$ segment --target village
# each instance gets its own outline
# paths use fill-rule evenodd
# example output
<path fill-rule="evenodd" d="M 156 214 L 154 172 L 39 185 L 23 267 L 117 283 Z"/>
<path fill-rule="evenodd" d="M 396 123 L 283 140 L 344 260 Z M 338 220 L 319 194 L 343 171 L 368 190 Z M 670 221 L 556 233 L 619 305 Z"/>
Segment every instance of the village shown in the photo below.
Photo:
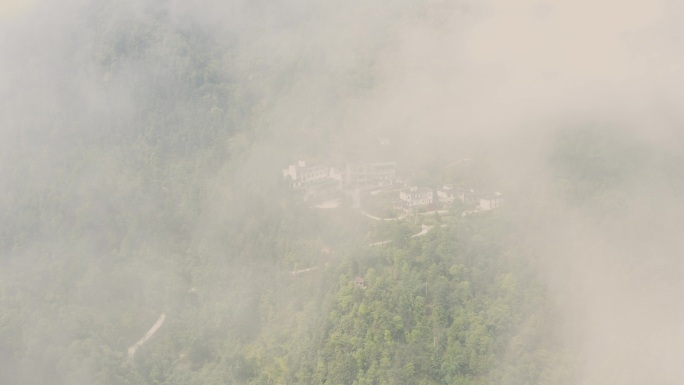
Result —
<path fill-rule="evenodd" d="M 393 161 L 366 163 L 348 163 L 341 167 L 333 167 L 323 161 L 299 160 L 281 171 L 283 178 L 288 188 L 301 193 L 302 201 L 311 206 L 321 208 L 335 208 L 347 199 L 353 208 L 360 210 L 372 219 L 387 220 L 410 214 L 445 211 L 450 209 L 457 202 L 463 210 L 463 215 L 495 209 L 503 204 L 504 196 L 501 192 L 488 192 L 480 191 L 470 186 L 457 186 L 453 184 L 445 184 L 438 187 L 417 185 L 406 179 L 398 177 L 397 162 Z"/>
<path fill-rule="evenodd" d="M 443 215 L 458 215 L 463 217 L 493 210 L 501 206 L 504 201 L 504 195 L 497 191 L 491 192 L 481 191 L 473 186 L 450 184 L 442 184 L 438 187 L 422 185 L 402 176 L 396 161 L 390 161 L 359 163 L 349 163 L 335 167 L 324 161 L 319 160 L 313 161 L 301 159 L 281 171 L 285 188 L 299 194 L 300 202 L 307 206 L 322 209 L 332 209 L 342 206 L 350 207 L 371 220 L 387 223 L 409 219 L 415 231 L 407 237 L 414 238 L 425 236 L 434 228 L 447 226 L 434 218 Z M 367 247 L 381 247 L 394 241 L 382 236 L 380 239 L 369 239 Z M 319 265 L 302 268 L 296 268 L 290 273 L 295 276 L 317 270 Z M 358 287 L 364 290 L 368 287 L 364 277 L 355 276 L 353 282 Z M 451 164 L 470 162 L 469 157 Z"/>

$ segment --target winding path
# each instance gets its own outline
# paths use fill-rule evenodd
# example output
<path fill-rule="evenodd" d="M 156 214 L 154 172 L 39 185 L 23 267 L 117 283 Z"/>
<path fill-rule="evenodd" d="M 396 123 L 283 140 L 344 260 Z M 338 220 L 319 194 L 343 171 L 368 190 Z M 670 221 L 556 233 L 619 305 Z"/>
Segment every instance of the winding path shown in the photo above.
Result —
<path fill-rule="evenodd" d="M 128 353 L 129 359 L 134 359 L 135 354 L 138 348 L 140 348 L 146 341 L 150 339 L 163 324 L 166 317 L 165 313 L 162 313 L 156 322 L 140 340 L 130 347 L 129 346 Z"/>
<path fill-rule="evenodd" d="M 421 231 L 418 233 L 411 236 L 412 238 L 417 237 L 423 236 L 427 234 L 433 227 L 434 226 L 422 225 L 421 226 Z"/>
<path fill-rule="evenodd" d="M 339 207 L 341 203 L 340 200 L 328 200 L 330 201 L 323 202 L 315 206 L 316 208 L 323 209 L 330 209 Z"/>
<path fill-rule="evenodd" d="M 368 246 L 377 246 L 390 243 L 393 241 L 391 240 L 384 240 L 386 241 L 381 241 L 368 244 Z"/>
<path fill-rule="evenodd" d="M 292 275 L 296 275 L 307 272 L 312 271 L 318 269 L 318 266 L 316 266 L 312 267 L 298 270 L 295 270 L 291 272 Z"/>
<path fill-rule="evenodd" d="M 375 216 L 372 215 L 362 210 L 360 210 L 361 214 L 365 216 L 370 219 L 381 221 L 396 221 L 404 219 L 407 215 L 402 215 L 398 217 L 394 218 L 382 218 Z"/>
<path fill-rule="evenodd" d="M 418 233 L 411 236 L 411 238 L 413 238 L 423 236 L 427 234 L 434 226 L 425 225 L 421 225 L 421 231 Z M 381 241 L 368 244 L 368 246 L 377 246 L 387 244 L 392 242 L 392 240 L 384 240 L 386 241 Z"/>

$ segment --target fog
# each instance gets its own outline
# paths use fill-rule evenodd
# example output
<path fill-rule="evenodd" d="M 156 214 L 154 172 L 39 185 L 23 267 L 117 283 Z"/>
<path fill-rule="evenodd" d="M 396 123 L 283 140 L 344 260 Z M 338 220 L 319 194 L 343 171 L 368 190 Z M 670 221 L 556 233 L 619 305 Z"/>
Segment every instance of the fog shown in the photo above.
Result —
<path fill-rule="evenodd" d="M 678 384 L 684 380 L 684 310 L 679 301 L 684 289 L 684 201 L 684 140 L 681 129 L 684 107 L 684 5 L 670 1 L 458 1 L 435 0 L 365 1 L 125 1 L 114 4 L 86 0 L 60 2 L 4 0 L 0 6 L 0 287 L 4 296 L 0 317 L 0 380 L 9 383 L 89 383 L 99 376 L 80 358 L 61 363 L 58 353 L 44 353 L 44 342 L 73 348 L 83 340 L 73 325 L 93 325 L 90 337 L 122 357 L 164 311 L 171 329 L 185 322 L 199 330 L 190 339 L 214 339 L 202 327 L 225 331 L 220 337 L 244 347 L 267 328 L 256 322 L 267 298 L 280 298 L 255 282 L 263 280 L 285 285 L 277 273 L 311 266 L 313 257 L 294 256 L 301 246 L 314 254 L 336 242 L 338 256 L 362 243 L 345 246 L 340 239 L 362 233 L 368 226 L 352 215 L 340 214 L 327 222 L 317 217 L 309 227 L 294 224 L 307 214 L 292 214 L 288 199 L 274 196 L 281 187 L 280 170 L 300 158 L 328 159 L 336 166 L 348 161 L 394 161 L 413 172 L 471 157 L 483 186 L 506 192 L 508 213 L 519 237 L 532 251 L 529 263 L 546 291 L 560 348 L 569 358 L 572 385 L 641 384 Z M 199 305 L 191 321 L 173 316 L 190 302 L 218 304 L 211 311 Z M 392 144 L 380 160 L 377 139 L 387 137 Z M 238 294 L 238 289 L 255 287 L 249 294 Z M 285 241 L 269 242 L 273 233 Z M 119 341 L 102 337 L 120 333 Z M 254 257 L 273 254 L 273 261 Z"/>

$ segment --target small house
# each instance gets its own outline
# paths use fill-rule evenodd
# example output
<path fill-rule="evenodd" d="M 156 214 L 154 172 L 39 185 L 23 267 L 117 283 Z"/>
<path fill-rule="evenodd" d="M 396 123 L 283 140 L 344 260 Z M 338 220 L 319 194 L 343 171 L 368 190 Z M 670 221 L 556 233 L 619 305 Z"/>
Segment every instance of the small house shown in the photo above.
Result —
<path fill-rule="evenodd" d="M 302 189 L 319 183 L 329 178 L 330 170 L 328 166 L 322 163 L 314 162 L 308 162 L 304 160 L 299 160 L 297 163 L 290 165 L 287 169 L 283 170 L 283 178 L 288 180 L 292 189 Z"/>
<path fill-rule="evenodd" d="M 459 188 L 455 190 L 455 195 L 459 200 L 465 204 L 478 204 L 480 199 L 480 194 L 476 191 L 472 189 Z"/>
<path fill-rule="evenodd" d="M 479 200 L 478 208 L 481 210 L 490 210 L 499 207 L 503 202 L 503 195 L 499 192 L 490 193 L 482 194 Z"/>
<path fill-rule="evenodd" d="M 351 163 L 347 164 L 346 173 L 346 184 L 349 189 L 370 188 L 382 186 L 386 186 L 394 184 L 396 176 L 396 162 L 388 161 L 389 162 L 369 163 L 360 163 L 362 164 Z"/>
<path fill-rule="evenodd" d="M 437 191 L 438 200 L 442 203 L 451 203 L 454 201 L 455 197 L 455 190 L 453 185 L 444 185 L 442 188 Z"/>
<path fill-rule="evenodd" d="M 423 208 L 433 204 L 434 201 L 433 196 L 433 189 L 414 186 L 409 188 L 401 190 L 399 193 L 399 202 L 394 205 L 395 209 L 399 209 L 407 212 Z"/>

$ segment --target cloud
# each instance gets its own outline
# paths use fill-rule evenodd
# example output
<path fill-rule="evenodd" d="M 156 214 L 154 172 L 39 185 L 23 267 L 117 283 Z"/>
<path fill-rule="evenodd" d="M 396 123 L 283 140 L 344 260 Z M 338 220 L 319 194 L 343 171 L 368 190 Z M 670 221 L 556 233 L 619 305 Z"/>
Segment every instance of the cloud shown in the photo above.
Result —
<path fill-rule="evenodd" d="M 669 186 L 671 176 L 662 171 L 660 161 L 681 151 L 681 125 L 684 119 L 684 39 L 683 6 L 669 1 L 562 0 L 556 1 L 393 1 L 352 0 L 325 2 L 304 1 L 188 1 L 152 3 L 168 15 L 172 29 L 197 32 L 221 49 L 231 47 L 230 54 L 212 63 L 234 76 L 232 84 L 249 94 L 255 105 L 250 122 L 259 129 L 259 143 L 245 167 L 261 167 L 267 178 L 269 167 L 292 154 L 308 151 L 363 153 L 362 139 L 388 133 L 402 138 L 406 158 L 440 150 L 460 158 L 457 152 L 483 145 L 480 155 L 489 157 L 500 183 L 525 194 L 536 181 L 539 191 L 530 192 L 534 208 L 520 216 L 519 221 L 544 256 L 539 267 L 558 299 L 568 340 L 584 358 L 581 377 L 584 384 L 675 383 L 684 377 L 678 357 L 684 356 L 683 314 L 679 303 L 683 220 L 681 199 Z M 70 108 L 76 118 L 87 116 L 89 123 L 133 110 L 133 95 L 140 85 L 130 80 L 139 75 L 133 59 L 118 77 L 100 72 L 97 51 L 106 41 L 93 40 L 90 48 L 77 46 L 91 37 L 79 35 L 86 2 L 78 1 L 57 5 L 28 1 L 3 1 L 0 5 L 0 46 L 6 54 L 0 58 L 0 148 L 16 157 L 27 156 L 17 149 L 21 135 L 29 135 L 35 117 L 56 116 Z M 638 147 L 650 154 L 631 179 L 607 193 L 594 212 L 575 207 L 558 196 L 557 172 L 548 162 L 559 129 L 583 128 L 588 122 L 623 132 L 629 148 Z M 131 0 L 118 8 L 122 13 L 102 27 L 123 26 L 149 10 Z M 601 210 L 618 202 L 623 206 L 606 218 Z M 69 127 L 54 127 L 54 138 L 62 138 Z M 170 57 L 161 38 L 159 60 Z M 48 135 L 40 143 L 60 148 Z M 79 48 L 94 55 L 76 57 Z M 12 172 L 4 165 L 3 176 Z"/>

